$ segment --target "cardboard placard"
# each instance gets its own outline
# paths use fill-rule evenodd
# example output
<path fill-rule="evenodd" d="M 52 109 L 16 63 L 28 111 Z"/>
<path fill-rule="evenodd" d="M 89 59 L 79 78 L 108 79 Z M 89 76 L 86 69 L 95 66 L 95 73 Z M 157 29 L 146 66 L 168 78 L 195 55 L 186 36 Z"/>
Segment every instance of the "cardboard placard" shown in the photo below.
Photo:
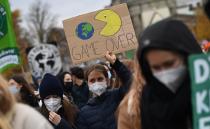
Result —
<path fill-rule="evenodd" d="M 202 54 L 198 55 L 195 55 L 190 57 L 189 60 L 190 70 L 192 90 L 192 95 L 193 123 L 193 129 L 210 129 L 210 77 L 210 54 Z"/>
<path fill-rule="evenodd" d="M 94 12 L 79 16 L 69 19 L 63 21 L 64 29 L 70 51 L 71 58 L 73 63 L 76 64 L 105 56 L 106 51 L 111 51 L 115 53 L 118 53 L 133 49 L 135 49 L 138 45 L 135 33 L 129 13 L 128 9 L 126 4 L 122 4 L 115 6 Z"/>

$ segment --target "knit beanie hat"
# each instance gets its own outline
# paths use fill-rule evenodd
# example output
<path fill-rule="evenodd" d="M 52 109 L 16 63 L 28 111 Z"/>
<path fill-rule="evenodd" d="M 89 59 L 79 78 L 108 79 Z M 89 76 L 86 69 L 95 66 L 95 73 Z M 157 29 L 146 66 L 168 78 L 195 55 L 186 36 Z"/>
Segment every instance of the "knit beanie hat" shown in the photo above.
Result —
<path fill-rule="evenodd" d="M 56 95 L 62 98 L 63 98 L 63 91 L 62 86 L 58 78 L 55 76 L 48 73 L 46 74 L 45 74 L 40 85 L 39 90 L 40 96 L 42 100 L 46 98 L 47 96 L 52 95 Z"/>

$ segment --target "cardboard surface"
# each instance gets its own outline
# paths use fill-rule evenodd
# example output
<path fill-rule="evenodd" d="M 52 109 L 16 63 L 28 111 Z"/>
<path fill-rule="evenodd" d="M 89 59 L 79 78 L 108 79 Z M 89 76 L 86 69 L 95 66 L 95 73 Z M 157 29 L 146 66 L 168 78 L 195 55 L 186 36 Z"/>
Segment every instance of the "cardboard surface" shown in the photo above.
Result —
<path fill-rule="evenodd" d="M 106 51 L 111 51 L 115 53 L 119 53 L 136 48 L 138 44 L 129 13 L 128 9 L 126 4 L 121 4 L 115 6 L 94 12 L 82 15 L 69 19 L 63 21 L 64 29 L 70 51 L 71 58 L 73 63 L 76 64 L 105 56 Z"/>

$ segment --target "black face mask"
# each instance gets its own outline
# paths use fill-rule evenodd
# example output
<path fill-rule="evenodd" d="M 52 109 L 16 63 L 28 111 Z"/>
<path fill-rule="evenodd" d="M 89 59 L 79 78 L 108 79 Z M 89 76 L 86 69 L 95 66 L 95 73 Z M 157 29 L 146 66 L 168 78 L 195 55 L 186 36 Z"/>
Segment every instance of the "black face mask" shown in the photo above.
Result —
<path fill-rule="evenodd" d="M 64 90 L 68 90 L 72 88 L 73 84 L 73 82 L 65 82 L 64 86 L 65 84 L 64 89 Z"/>

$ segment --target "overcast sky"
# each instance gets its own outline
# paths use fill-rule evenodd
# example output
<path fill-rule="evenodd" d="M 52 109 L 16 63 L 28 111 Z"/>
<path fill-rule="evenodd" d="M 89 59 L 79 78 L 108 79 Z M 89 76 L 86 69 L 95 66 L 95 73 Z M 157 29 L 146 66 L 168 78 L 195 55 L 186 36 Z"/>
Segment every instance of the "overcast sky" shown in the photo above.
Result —
<path fill-rule="evenodd" d="M 100 9 L 104 8 L 106 6 L 110 5 L 111 1 L 112 0 L 40 0 L 42 1 L 49 4 L 51 6 L 50 11 L 58 16 L 58 26 L 62 27 L 62 21 L 65 19 L 79 15 L 90 12 Z M 18 9 L 21 11 L 22 18 L 24 22 L 29 9 L 29 8 L 31 5 L 33 3 L 38 0 L 9 0 L 11 5 L 11 9 L 13 10 Z"/>

